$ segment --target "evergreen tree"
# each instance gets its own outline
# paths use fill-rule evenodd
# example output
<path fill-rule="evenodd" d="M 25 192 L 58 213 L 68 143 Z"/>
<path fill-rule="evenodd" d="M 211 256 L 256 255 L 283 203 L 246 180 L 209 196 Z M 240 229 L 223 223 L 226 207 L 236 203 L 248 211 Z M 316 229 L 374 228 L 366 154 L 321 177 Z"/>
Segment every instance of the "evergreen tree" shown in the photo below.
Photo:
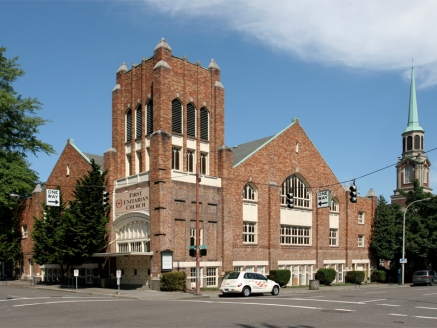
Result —
<path fill-rule="evenodd" d="M 105 180 L 106 172 L 100 172 L 100 167 L 91 159 L 91 170 L 84 176 L 77 181 L 73 195 L 75 199 L 70 202 L 70 206 L 67 214 L 68 219 L 64 221 L 63 229 L 64 239 L 64 262 L 67 266 L 67 271 L 73 266 L 82 264 L 90 258 L 92 254 L 100 251 L 106 243 L 107 232 L 106 227 L 109 220 L 109 206 L 103 206 L 102 197 L 106 182 Z"/>
<path fill-rule="evenodd" d="M 387 204 L 385 198 L 381 195 L 378 200 L 378 206 L 376 211 L 372 229 L 371 250 L 374 258 L 378 260 L 393 261 L 395 260 L 395 256 L 402 244 L 397 244 L 397 236 L 399 229 L 397 226 L 398 222 L 402 219 L 402 214 L 400 206 L 396 204 Z"/>
<path fill-rule="evenodd" d="M 60 196 L 60 202 L 59 206 L 50 206 L 44 205 L 43 209 L 39 218 L 34 217 L 34 222 L 32 236 L 34 244 L 33 247 L 33 258 L 35 262 L 41 265 L 44 264 L 63 264 L 63 260 L 64 251 L 63 246 L 65 235 L 64 237 L 63 228 L 65 222 L 68 218 L 66 212 L 66 207 L 62 200 L 62 193 Z M 56 189 L 60 190 L 60 186 Z"/>

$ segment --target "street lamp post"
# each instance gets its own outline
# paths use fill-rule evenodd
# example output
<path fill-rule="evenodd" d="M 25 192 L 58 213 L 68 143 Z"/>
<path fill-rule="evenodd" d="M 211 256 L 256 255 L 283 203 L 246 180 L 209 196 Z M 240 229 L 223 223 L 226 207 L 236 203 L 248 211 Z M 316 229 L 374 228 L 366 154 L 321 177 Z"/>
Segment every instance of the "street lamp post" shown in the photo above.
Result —
<path fill-rule="evenodd" d="M 403 237 L 402 256 L 402 261 L 403 259 L 402 266 L 402 285 L 404 284 L 405 268 L 405 261 L 404 263 L 405 257 L 405 228 L 406 214 L 409 207 L 410 206 L 415 203 L 423 201 L 429 200 L 432 198 L 428 198 L 424 199 L 416 200 L 407 205 L 404 211 L 403 220 Z"/>

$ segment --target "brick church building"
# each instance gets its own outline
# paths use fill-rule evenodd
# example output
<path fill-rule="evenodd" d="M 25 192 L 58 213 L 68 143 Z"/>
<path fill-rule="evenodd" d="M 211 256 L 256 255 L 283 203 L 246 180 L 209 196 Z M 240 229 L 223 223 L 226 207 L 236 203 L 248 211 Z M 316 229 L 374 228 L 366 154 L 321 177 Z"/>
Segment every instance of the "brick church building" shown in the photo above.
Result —
<path fill-rule="evenodd" d="M 173 55 L 171 47 L 163 38 L 155 48 L 153 55 L 128 69 L 123 62 L 116 73 L 116 82 L 112 92 L 112 147 L 104 153 L 102 165 L 108 172 L 108 188 L 110 192 L 111 218 L 108 228 L 110 234 L 107 247 L 94 255 L 95 262 L 106 260 L 111 279 L 120 269 L 122 284 L 144 285 L 158 290 L 160 273 L 168 271 L 185 271 L 188 277 L 187 288 L 195 288 L 196 258 L 190 255 L 189 249 L 198 244 L 207 251 L 199 262 L 202 287 L 218 287 L 224 272 L 232 270 L 248 270 L 266 274 L 272 269 L 289 269 L 293 273 L 289 285 L 307 285 L 319 268 L 334 268 L 337 272 L 336 282 L 343 282 L 345 271 L 364 270 L 369 278 L 372 269 L 369 251 L 370 233 L 377 202 L 373 189 L 355 203 L 349 202 L 349 187 L 341 185 L 300 124 L 299 119 L 290 119 L 290 124 L 276 134 L 233 147 L 225 147 L 225 89 L 220 80 L 221 69 L 213 59 L 206 68 Z M 60 157 L 60 170 L 73 169 L 75 163 L 68 166 L 69 156 L 63 153 Z M 287 206 L 286 194 L 292 192 L 294 207 Z M 88 162 L 93 155 L 77 152 Z M 40 266 L 40 274 L 45 277 L 48 267 Z M 89 263 L 90 275 L 97 264 Z M 65 173 L 57 179 L 65 179 Z"/>

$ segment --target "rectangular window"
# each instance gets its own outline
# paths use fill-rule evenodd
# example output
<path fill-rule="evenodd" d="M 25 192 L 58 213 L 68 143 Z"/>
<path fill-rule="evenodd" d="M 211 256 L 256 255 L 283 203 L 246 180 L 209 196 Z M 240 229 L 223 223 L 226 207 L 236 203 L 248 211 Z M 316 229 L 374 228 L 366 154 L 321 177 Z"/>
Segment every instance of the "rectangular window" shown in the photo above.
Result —
<path fill-rule="evenodd" d="M 338 264 L 338 282 L 343 282 L 343 264 Z"/>
<path fill-rule="evenodd" d="M 207 166 L 208 166 L 207 158 L 207 154 L 205 153 L 201 153 L 200 156 L 200 174 L 204 175 L 208 174 L 208 170 Z"/>
<path fill-rule="evenodd" d="M 233 271 L 239 271 L 237 272 L 243 271 L 243 267 L 239 266 L 235 266 L 233 269 Z"/>
<path fill-rule="evenodd" d="M 298 245 L 311 245 L 311 227 L 299 227 L 295 226 L 281 225 L 281 229 L 280 240 L 281 244 Z"/>
<path fill-rule="evenodd" d="M 180 168 L 180 155 L 181 149 L 177 147 L 173 147 L 172 150 L 172 169 L 179 170 Z"/>
<path fill-rule="evenodd" d="M 365 216 L 364 212 L 359 212 L 358 215 L 358 224 L 364 224 L 364 220 Z"/>
<path fill-rule="evenodd" d="M 246 243 L 256 243 L 256 222 L 243 222 L 243 242 Z"/>
<path fill-rule="evenodd" d="M 333 246 L 337 246 L 337 241 L 338 229 L 330 229 L 330 244 L 328 245 Z"/>
<path fill-rule="evenodd" d="M 246 266 L 246 270 L 244 271 L 250 272 L 254 272 L 254 266 Z"/>
<path fill-rule="evenodd" d="M 28 232 L 27 225 L 23 225 L 21 226 L 22 234 L 22 238 L 24 239 L 28 238 Z"/>
<path fill-rule="evenodd" d="M 132 242 L 130 243 L 131 247 L 131 252 L 142 252 L 142 242 Z"/>
<path fill-rule="evenodd" d="M 131 176 L 132 175 L 131 164 L 131 154 L 127 154 L 126 157 L 126 174 L 127 176 Z"/>
<path fill-rule="evenodd" d="M 263 274 L 264 276 L 265 272 L 265 266 L 257 266 L 257 273 Z"/>
<path fill-rule="evenodd" d="M 192 228 L 190 230 L 190 246 L 196 246 L 196 229 Z M 203 229 L 200 229 L 200 240 L 199 245 L 203 245 Z"/>
<path fill-rule="evenodd" d="M 187 159 L 186 157 L 187 165 L 187 171 L 190 172 L 194 172 L 194 151 L 192 150 L 188 150 L 187 153 Z"/>
<path fill-rule="evenodd" d="M 128 243 L 119 243 L 118 246 L 118 252 L 127 252 L 129 251 L 128 247 Z"/>
<path fill-rule="evenodd" d="M 146 171 L 149 171 L 150 169 L 150 148 L 146 148 Z"/>
<path fill-rule="evenodd" d="M 138 173 L 142 172 L 142 156 L 141 151 L 137 151 L 136 154 L 136 173 Z"/>
<path fill-rule="evenodd" d="M 364 247 L 364 235 L 359 235 L 358 238 L 358 247 Z"/>
<path fill-rule="evenodd" d="M 206 283 L 207 287 L 217 287 L 217 268 L 207 268 L 206 271 Z"/>

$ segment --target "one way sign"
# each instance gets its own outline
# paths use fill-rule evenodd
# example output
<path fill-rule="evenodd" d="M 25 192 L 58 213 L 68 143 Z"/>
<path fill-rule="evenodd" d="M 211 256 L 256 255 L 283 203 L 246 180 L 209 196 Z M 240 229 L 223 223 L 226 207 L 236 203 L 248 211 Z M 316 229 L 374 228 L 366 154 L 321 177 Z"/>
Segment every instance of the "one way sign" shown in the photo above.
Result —
<path fill-rule="evenodd" d="M 60 206 L 60 190 L 48 189 L 46 191 L 46 206 Z"/>
<path fill-rule="evenodd" d="M 319 208 L 330 207 L 331 203 L 331 190 L 325 190 L 317 192 L 317 207 Z"/>

